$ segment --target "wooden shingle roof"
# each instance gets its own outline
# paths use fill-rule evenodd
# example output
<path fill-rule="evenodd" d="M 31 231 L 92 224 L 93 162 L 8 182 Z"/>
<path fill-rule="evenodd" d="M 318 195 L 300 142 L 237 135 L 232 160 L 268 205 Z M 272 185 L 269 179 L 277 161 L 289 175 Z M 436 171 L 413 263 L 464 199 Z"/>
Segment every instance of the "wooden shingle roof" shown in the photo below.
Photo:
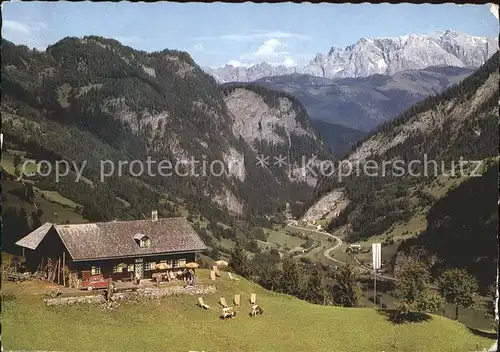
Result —
<path fill-rule="evenodd" d="M 49 231 L 53 225 L 52 223 L 44 223 L 44 224 L 33 231 L 28 235 L 21 239 L 16 242 L 16 245 L 27 248 L 32 250 L 36 249 L 45 236 Z"/>
<path fill-rule="evenodd" d="M 74 261 L 105 259 L 127 257 L 145 256 L 165 253 L 186 252 L 196 252 L 208 249 L 204 243 L 188 221 L 184 218 L 178 218 L 163 218 L 156 221 L 148 220 L 103 222 L 97 223 L 61 225 L 45 224 L 16 243 L 26 248 L 35 249 L 53 225 Z M 134 238 L 137 234 L 142 234 L 150 238 L 150 247 L 142 249 Z"/>

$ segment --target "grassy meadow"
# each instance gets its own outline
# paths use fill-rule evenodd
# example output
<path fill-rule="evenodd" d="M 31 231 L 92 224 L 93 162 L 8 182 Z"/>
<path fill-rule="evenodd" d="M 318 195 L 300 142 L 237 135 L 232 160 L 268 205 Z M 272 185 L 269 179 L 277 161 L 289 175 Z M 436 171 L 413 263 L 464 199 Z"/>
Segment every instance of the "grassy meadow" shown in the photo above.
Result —
<path fill-rule="evenodd" d="M 491 346 L 493 340 L 473 333 L 464 325 L 439 316 L 432 316 L 430 320 L 419 323 L 392 324 L 384 313 L 370 308 L 344 308 L 313 305 L 289 296 L 268 291 L 242 278 L 238 281 L 230 281 L 225 272 L 216 282 L 217 294 L 204 296 L 204 301 L 212 307 L 209 311 L 196 306 L 197 296 L 174 296 L 155 300 L 132 303 L 123 303 L 112 311 L 92 306 L 46 307 L 43 303 L 43 290 L 35 287 L 41 283 L 27 282 L 19 284 L 5 283 L 2 320 L 4 349 L 9 350 L 108 351 L 310 351 L 411 351 L 419 352 L 470 351 Z M 235 319 L 220 320 L 219 297 L 224 297 L 230 303 L 235 294 L 241 294 L 242 304 Z M 257 293 L 257 303 L 264 308 L 263 316 L 249 317 L 250 307 L 248 299 L 251 293 Z M 208 283 L 209 271 L 199 269 L 200 283 Z"/>

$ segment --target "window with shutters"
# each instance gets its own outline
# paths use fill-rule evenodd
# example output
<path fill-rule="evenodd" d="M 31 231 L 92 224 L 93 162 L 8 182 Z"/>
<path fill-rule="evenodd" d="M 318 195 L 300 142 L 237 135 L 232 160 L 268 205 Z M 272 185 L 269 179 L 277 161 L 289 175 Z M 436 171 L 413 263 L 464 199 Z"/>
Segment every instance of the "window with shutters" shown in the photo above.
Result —
<path fill-rule="evenodd" d="M 94 275 L 101 274 L 101 268 L 98 266 L 91 266 L 91 274 Z"/>
<path fill-rule="evenodd" d="M 113 273 L 122 273 L 124 269 L 127 269 L 127 264 L 123 263 L 122 263 L 115 265 L 113 268 Z"/>

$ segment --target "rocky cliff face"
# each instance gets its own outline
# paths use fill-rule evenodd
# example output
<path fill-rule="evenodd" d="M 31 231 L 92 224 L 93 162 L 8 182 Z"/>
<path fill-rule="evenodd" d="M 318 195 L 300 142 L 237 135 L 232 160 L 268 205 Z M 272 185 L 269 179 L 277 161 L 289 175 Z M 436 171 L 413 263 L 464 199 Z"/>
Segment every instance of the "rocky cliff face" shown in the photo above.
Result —
<path fill-rule="evenodd" d="M 309 124 L 302 126 L 297 117 L 297 112 L 294 110 L 292 102 L 289 98 L 283 97 L 278 97 L 276 106 L 270 107 L 264 100 L 262 96 L 249 89 L 237 88 L 231 93 L 225 96 L 225 101 L 233 120 L 233 131 L 237 136 L 241 136 L 255 148 L 255 145 L 262 141 L 265 141 L 276 144 L 285 144 L 290 146 L 291 142 L 291 133 L 299 136 L 303 135 L 316 141 L 317 139 Z M 286 138 L 280 133 L 281 128 L 285 132 Z"/>
<path fill-rule="evenodd" d="M 354 44 L 344 48 L 332 47 L 327 54 L 320 53 L 306 65 L 302 67 L 272 66 L 268 64 L 258 64 L 249 68 L 228 66 L 217 69 L 206 68 L 207 72 L 211 74 L 220 82 L 247 82 L 270 76 L 298 73 L 328 78 L 364 77 L 376 74 L 392 74 L 405 70 L 416 70 L 439 65 L 472 68 L 476 68 L 481 65 L 498 50 L 498 39 L 476 37 L 448 30 L 442 33 L 427 35 L 418 35 L 414 34 L 395 38 L 362 38 Z"/>
<path fill-rule="evenodd" d="M 270 164 L 278 163 L 278 158 L 282 158 L 283 162 L 279 173 L 283 172 L 287 174 L 287 179 L 292 182 L 299 183 L 305 182 L 310 186 L 315 186 L 317 179 L 309 176 L 301 177 L 300 172 L 302 157 L 309 157 L 314 154 L 319 154 L 327 158 L 327 153 L 323 151 L 323 142 L 315 134 L 310 120 L 303 109 L 292 97 L 275 95 L 276 93 L 253 86 L 248 85 L 226 89 L 225 101 L 233 121 L 233 133 L 237 136 L 241 136 L 250 146 L 253 151 L 259 155 L 270 156 Z"/>

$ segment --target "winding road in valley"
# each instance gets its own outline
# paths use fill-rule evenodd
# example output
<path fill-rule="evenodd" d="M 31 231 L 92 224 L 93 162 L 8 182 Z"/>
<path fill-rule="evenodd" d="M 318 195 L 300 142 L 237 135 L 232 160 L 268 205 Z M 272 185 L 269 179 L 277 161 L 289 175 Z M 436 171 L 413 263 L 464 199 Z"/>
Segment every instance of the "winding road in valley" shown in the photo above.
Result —
<path fill-rule="evenodd" d="M 320 231 L 308 228 L 301 227 L 292 225 L 292 221 L 288 221 L 286 226 L 299 230 L 322 235 L 327 236 L 335 240 L 335 245 L 325 250 L 323 254 L 329 260 L 339 264 L 346 264 L 346 262 L 340 260 L 333 257 L 331 253 L 342 246 L 343 242 L 339 237 L 331 234 L 324 231 Z M 355 267 L 364 272 L 373 273 L 372 269 L 362 265 L 357 259 L 358 258 L 354 257 L 355 260 L 358 265 L 355 265 Z M 390 276 L 385 275 L 377 274 L 377 278 L 382 278 L 388 280 L 394 281 L 396 279 Z"/>

